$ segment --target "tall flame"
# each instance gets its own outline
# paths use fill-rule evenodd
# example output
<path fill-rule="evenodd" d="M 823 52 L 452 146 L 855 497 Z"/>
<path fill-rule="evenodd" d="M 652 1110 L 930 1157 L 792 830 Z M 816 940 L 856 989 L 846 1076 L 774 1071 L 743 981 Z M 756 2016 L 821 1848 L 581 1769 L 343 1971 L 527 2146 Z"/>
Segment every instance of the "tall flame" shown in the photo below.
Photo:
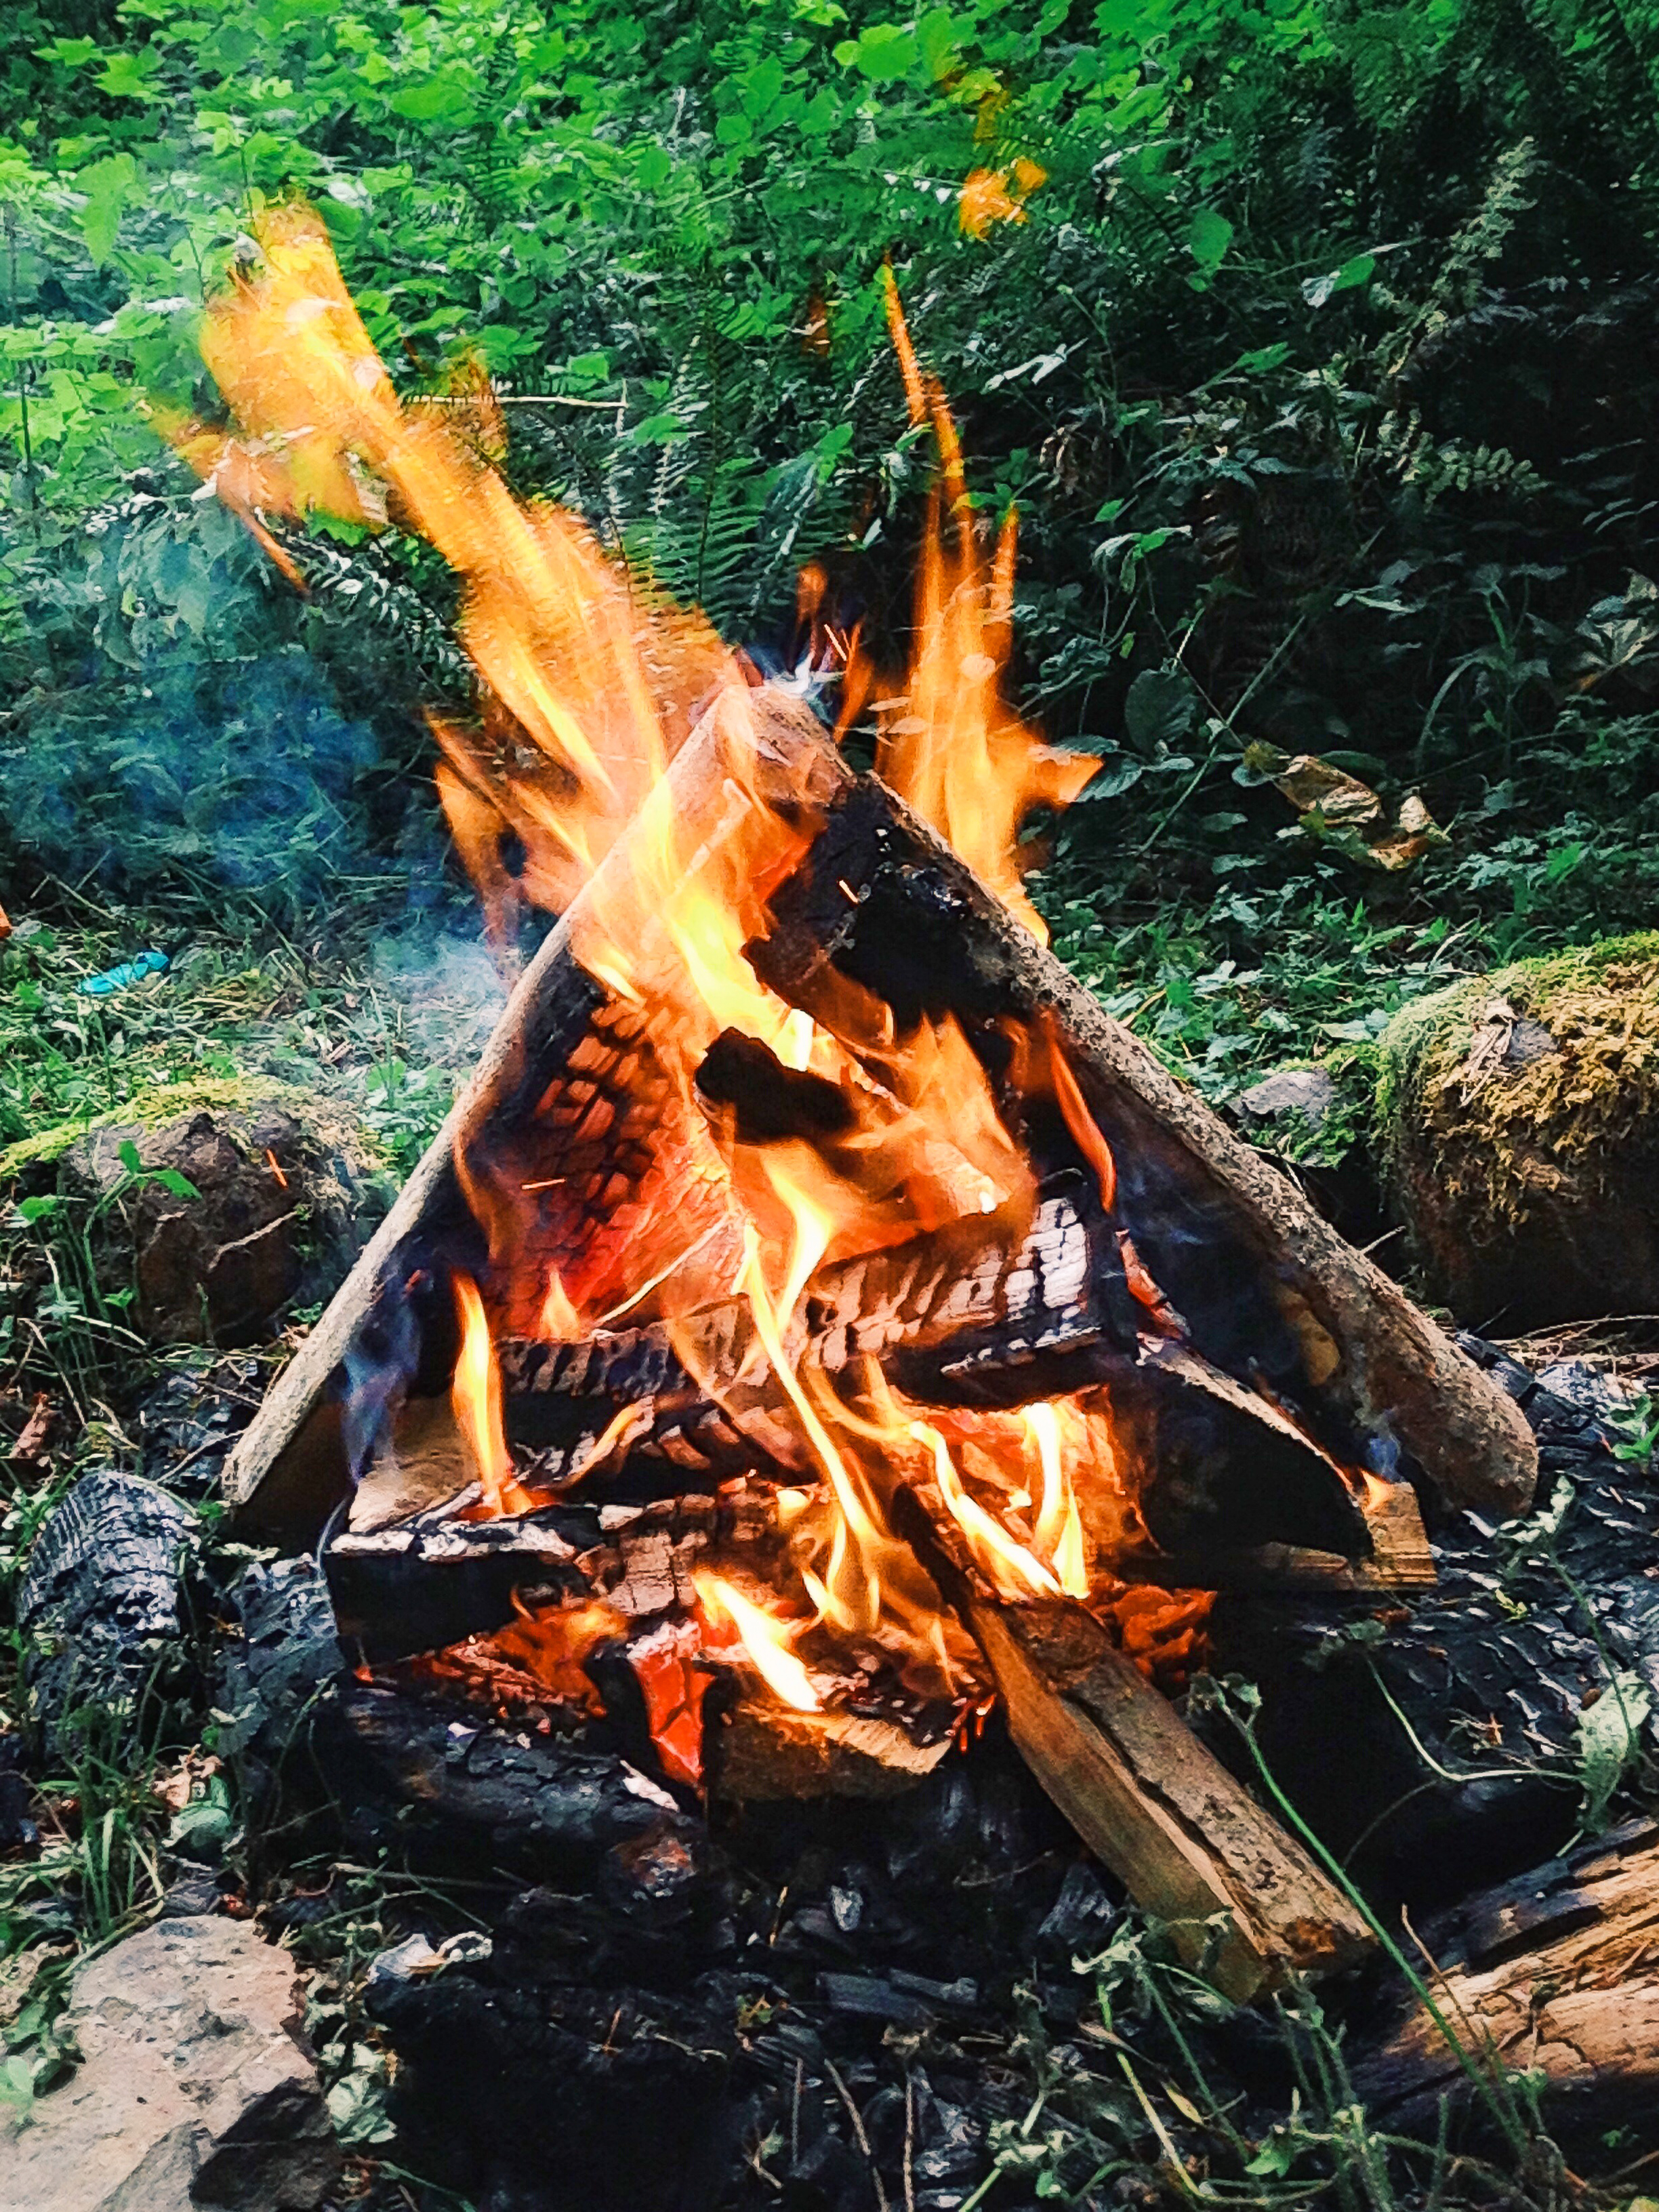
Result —
<path fill-rule="evenodd" d="M 1070 803 L 1099 765 L 1097 760 L 1048 749 L 1005 705 L 999 685 L 1011 647 L 1017 517 L 1010 507 L 988 567 L 976 549 L 959 439 L 942 390 L 918 363 L 890 265 L 883 265 L 884 299 L 914 425 L 932 421 L 941 459 L 943 503 L 954 524 L 954 550 L 947 550 L 941 527 L 941 494 L 934 495 L 918 574 L 915 620 L 916 647 L 906 695 L 882 710 L 878 772 L 951 845 L 1039 940 L 1047 942 L 1047 929 L 1022 887 L 1019 836 L 1026 816 L 1040 803 L 1060 808 Z"/>
<path fill-rule="evenodd" d="M 457 1273 L 453 1282 L 461 1327 L 461 1343 L 452 1384 L 452 1403 L 457 1423 L 471 1450 L 488 1506 L 495 1515 L 524 1510 L 532 1501 L 514 1476 L 504 1432 L 500 1375 L 482 1296 L 471 1277 Z"/>
<path fill-rule="evenodd" d="M 434 722 L 441 799 L 500 939 L 517 899 L 569 913 L 570 948 L 652 1066 L 650 1101 L 623 1103 L 645 1116 L 651 1195 L 602 1249 L 591 1232 L 592 1191 L 560 1198 L 458 1142 L 456 1167 L 491 1255 L 483 1283 L 454 1278 L 462 1335 L 452 1396 L 491 1512 L 525 1510 L 505 1438 L 489 1318 L 559 1340 L 609 1325 L 647 1299 L 670 1327 L 735 1289 L 823 1486 L 791 1529 L 792 1557 L 819 1617 L 848 1635 L 885 1642 L 933 1686 L 951 1680 L 952 1633 L 933 1584 L 886 1518 L 894 1484 L 931 1477 L 975 1558 L 999 1590 L 1018 1598 L 1089 1592 L 1091 1555 L 1074 1480 L 1101 1459 L 1091 1418 L 1047 1407 L 1017 1415 L 921 1418 L 873 1379 L 855 1407 L 803 1354 L 800 1310 L 819 1268 L 969 1219 L 1018 1233 L 1036 1200 L 1031 1176 L 972 1045 L 951 1020 L 897 1036 L 886 1006 L 854 991 L 816 1021 L 768 987 L 744 951 L 767 930 L 767 898 L 805 854 L 816 826 L 807 791 L 774 805 L 764 780 L 780 730 L 806 709 L 746 677 L 699 615 L 670 607 L 608 559 L 572 515 L 514 499 L 490 460 L 501 431 L 487 389 L 461 395 L 482 432 L 465 437 L 459 410 L 400 400 L 346 289 L 318 218 L 293 205 L 266 214 L 258 230 L 258 258 L 208 312 L 203 353 L 239 425 L 236 435 L 173 422 L 178 446 L 292 574 L 266 519 L 321 512 L 424 536 L 461 580 L 460 637 L 483 681 L 477 726 Z M 1020 882 L 1018 837 L 1031 811 L 1072 799 L 1096 763 L 1046 749 L 1005 703 L 1016 536 L 1012 512 L 988 561 L 977 544 L 957 432 L 938 384 L 922 370 L 888 270 L 887 309 L 913 422 L 933 423 L 942 468 L 917 580 L 915 659 L 901 701 L 878 708 L 880 771 L 1036 936 L 1046 933 Z M 836 1089 L 846 1125 L 834 1140 L 747 1145 L 701 1096 L 696 1079 L 714 1040 L 731 1031 Z M 819 1699 L 782 1624 L 719 1576 L 699 1578 L 704 1610 L 733 1624 L 757 1670 L 784 1701 L 810 1711 Z M 608 1129 L 616 1108 L 595 1087 L 605 1050 L 589 1036 L 544 1102 Z M 1111 1157 L 1054 1053 L 1059 1100 L 1110 1200 Z M 695 726 L 714 766 L 694 808 L 680 805 L 672 764 Z M 1001 1476 L 1031 1462 L 1041 1497 L 1033 1529 L 1016 1534 L 1018 1481 Z M 635 1416 L 629 1408 L 592 1449 L 589 1468 L 626 1449 Z M 843 719 L 855 713 L 869 677 L 854 653 L 843 685 Z M 510 874 L 501 855 L 510 829 L 523 855 Z M 697 1376 L 718 1397 L 732 1378 Z"/>

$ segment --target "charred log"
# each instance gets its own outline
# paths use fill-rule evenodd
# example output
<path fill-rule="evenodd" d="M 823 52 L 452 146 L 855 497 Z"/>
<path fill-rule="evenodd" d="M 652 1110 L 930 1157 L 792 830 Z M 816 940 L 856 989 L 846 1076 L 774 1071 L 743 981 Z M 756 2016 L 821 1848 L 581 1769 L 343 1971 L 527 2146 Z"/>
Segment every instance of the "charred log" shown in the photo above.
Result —
<path fill-rule="evenodd" d="M 1476 1513 L 1444 1516 L 1432 1539 L 1438 1581 L 1432 1590 L 1295 1601 L 1262 1595 L 1223 1595 L 1209 1618 L 1212 1671 L 1248 1676 L 1263 1695 L 1257 1735 L 1271 1767 L 1328 1844 L 1374 1893 L 1431 1909 L 1479 1884 L 1521 1872 L 1568 1841 L 1581 1807 L 1577 1737 L 1585 1709 L 1608 1689 L 1608 1661 L 1659 1686 L 1659 1493 L 1613 1458 L 1593 1414 L 1551 1395 L 1519 1365 L 1467 1339 L 1521 1402 L 1540 1440 L 1543 1498 L 1561 1508 L 1558 1528 L 1509 1534 Z M 1220 1755 L 1237 1764 L 1237 1748 L 1224 1731 L 1212 1739 Z"/>

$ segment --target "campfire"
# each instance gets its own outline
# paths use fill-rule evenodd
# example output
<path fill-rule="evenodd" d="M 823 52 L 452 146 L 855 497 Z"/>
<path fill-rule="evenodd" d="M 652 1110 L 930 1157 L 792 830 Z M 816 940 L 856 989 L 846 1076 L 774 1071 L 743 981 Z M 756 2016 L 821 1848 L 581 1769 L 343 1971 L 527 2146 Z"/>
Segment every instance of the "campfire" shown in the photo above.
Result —
<path fill-rule="evenodd" d="M 982 544 L 948 406 L 919 364 L 890 279 L 889 316 L 913 422 L 933 428 L 939 468 L 920 563 L 910 666 L 883 669 L 836 626 L 822 577 L 804 580 L 801 665 L 773 679 L 617 566 L 570 515 L 518 502 L 468 434 L 469 410 L 399 400 L 310 216 L 290 210 L 267 222 L 260 261 L 210 314 L 204 348 L 235 427 L 173 426 L 181 449 L 289 568 L 276 520 L 314 510 L 420 532 L 455 569 L 483 706 L 476 723 L 434 722 L 443 805 L 505 957 L 525 912 L 557 913 L 453 1119 L 236 1449 L 226 1484 L 246 1523 L 316 1547 L 360 1664 L 366 1738 L 402 1695 L 437 1692 L 557 1741 L 617 1744 L 662 1802 L 902 1792 L 971 1738 L 995 1700 L 1030 1765 L 1081 1836 L 1234 1996 L 1353 1960 L 1370 1937 L 1348 1899 L 1198 1742 L 1167 1702 L 1203 1660 L 1206 1614 L 1221 1589 L 1384 1590 L 1433 1580 L 1416 1493 L 1510 1513 L 1531 1498 L 1536 1452 L 1512 1401 L 1085 994 L 1054 959 L 1021 878 L 1021 835 L 1035 812 L 1074 798 L 1094 764 L 1046 748 L 1006 703 L 1015 532 Z M 868 708 L 878 731 L 875 773 L 855 773 L 837 743 Z"/>

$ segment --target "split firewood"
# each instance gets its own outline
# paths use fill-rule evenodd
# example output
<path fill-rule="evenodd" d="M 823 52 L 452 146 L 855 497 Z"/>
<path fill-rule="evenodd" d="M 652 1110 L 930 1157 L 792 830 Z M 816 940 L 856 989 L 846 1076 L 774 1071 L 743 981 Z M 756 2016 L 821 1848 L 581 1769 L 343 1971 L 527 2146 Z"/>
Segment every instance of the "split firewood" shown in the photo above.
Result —
<path fill-rule="evenodd" d="M 1265 1595 L 1360 1596 L 1430 1589 L 1437 1581 L 1434 1557 L 1411 1486 L 1395 1483 L 1358 1503 L 1371 1541 L 1370 1557 L 1361 1558 L 1284 1544 L 1169 1553 L 1152 1548 L 1119 1551 L 1109 1559 L 1110 1572 L 1120 1581 L 1166 1589 L 1260 1593 Z"/>
<path fill-rule="evenodd" d="M 744 1698 L 714 1724 L 712 1785 L 716 1796 L 732 1803 L 826 1798 L 879 1800 L 903 1795 L 934 1771 L 952 1748 L 949 1732 L 921 1739 L 896 1720 L 842 1711 L 800 1712 L 758 1698 Z"/>
<path fill-rule="evenodd" d="M 988 1589 L 932 1486 L 920 1484 L 905 1493 L 905 1527 L 988 1662 L 1015 1744 L 1034 1776 L 1094 1854 L 1121 1880 L 1136 1902 L 1167 1923 L 1181 1954 L 1241 2003 L 1298 1975 L 1318 1976 L 1357 1963 L 1373 1941 L 1358 1911 L 1190 1732 L 1091 1613 L 1067 1600 L 1009 1604 Z"/>
<path fill-rule="evenodd" d="M 1634 2119 L 1650 2124 L 1659 2094 L 1659 1827 L 1646 1820 L 1606 1836 L 1462 1905 L 1444 1942 L 1426 1930 L 1424 1948 L 1440 1963 L 1418 1962 L 1441 2020 L 1419 2004 L 1352 2067 L 1354 2089 L 1372 2122 L 1403 2130 L 1433 2125 L 1443 2098 L 1478 2111 L 1481 2101 L 1464 2061 L 1492 2081 L 1505 2069 L 1528 2075 L 1544 2096 L 1547 2125 L 1596 2141 L 1601 2130 Z"/>

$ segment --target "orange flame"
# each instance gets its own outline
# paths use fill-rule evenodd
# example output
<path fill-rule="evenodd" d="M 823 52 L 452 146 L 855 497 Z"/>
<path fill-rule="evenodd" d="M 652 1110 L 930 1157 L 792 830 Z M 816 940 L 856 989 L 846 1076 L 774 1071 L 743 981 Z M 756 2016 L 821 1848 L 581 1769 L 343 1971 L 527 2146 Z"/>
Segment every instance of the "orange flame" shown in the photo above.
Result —
<path fill-rule="evenodd" d="M 988 570 L 975 547 L 959 440 L 941 388 L 920 368 L 891 269 L 884 264 L 882 276 L 887 315 L 914 424 L 931 418 L 940 454 L 945 500 L 956 526 L 956 550 L 947 553 L 941 535 L 939 500 L 935 496 L 919 569 L 915 617 L 916 647 L 906 693 L 880 713 L 878 772 L 972 867 L 1039 941 L 1047 942 L 1047 929 L 1022 888 L 1018 838 L 1026 817 L 1040 804 L 1060 809 L 1073 799 L 1098 765 L 1097 760 L 1046 748 L 1002 701 L 999 682 L 1008 655 L 1017 517 L 1010 507 Z"/>
<path fill-rule="evenodd" d="M 487 1285 L 496 1322 L 567 1341 L 649 1304 L 696 1356 L 680 1321 L 735 1290 L 823 1486 L 790 1519 L 790 1554 L 818 1619 L 895 1650 L 917 1677 L 949 1684 L 961 1633 L 885 1511 L 895 1483 L 927 1470 L 982 1571 L 1009 1598 L 1087 1595 L 1098 1532 L 1094 1500 L 1112 1481 L 1103 1424 L 1063 1406 L 927 1421 L 873 1382 L 856 1411 L 803 1353 L 802 1310 L 819 1269 L 964 1221 L 1003 1237 L 1021 1231 L 1036 1198 L 1029 1164 L 1003 1122 L 981 1060 L 954 1021 L 896 1036 L 888 1008 L 851 988 L 816 1021 L 764 984 L 744 950 L 768 930 L 767 899 L 805 853 L 816 829 L 810 770 L 775 804 L 780 762 L 808 757 L 806 710 L 775 686 L 754 687 L 698 615 L 671 608 L 606 558 L 573 516 L 514 500 L 495 468 L 500 414 L 475 370 L 463 407 L 400 402 L 343 283 L 319 222 L 293 206 L 264 218 L 259 264 L 209 310 L 203 352 L 240 428 L 238 437 L 175 424 L 179 448 L 285 562 L 261 517 L 323 512 L 424 535 L 461 580 L 460 635 L 485 687 L 477 727 L 434 723 L 440 795 L 498 943 L 508 944 L 518 902 L 568 911 L 570 951 L 603 989 L 639 1073 L 622 1075 L 591 1033 L 532 1115 L 532 1148 L 567 1114 L 603 1158 L 618 1114 L 650 1164 L 642 1185 L 605 1170 L 571 1188 L 529 1158 L 512 1175 L 457 1140 L 456 1168 L 491 1255 Z M 1096 763 L 1046 750 L 1000 696 L 1010 646 L 1016 530 L 1011 512 L 988 560 L 977 541 L 955 422 L 918 358 L 888 270 L 888 315 L 913 422 L 933 423 L 941 467 L 916 589 L 915 659 L 901 702 L 878 708 L 881 773 L 1036 936 L 1046 933 L 1021 884 L 1018 840 L 1031 810 L 1073 798 Z M 836 1088 L 847 1124 L 834 1138 L 749 1146 L 696 1090 L 708 1048 L 730 1030 Z M 532 1501 L 512 1471 L 483 1292 L 456 1276 L 462 1339 L 451 1393 L 490 1512 L 520 1511 Z M 815 1711 L 819 1698 L 783 1623 L 717 1575 L 698 1577 L 705 1609 L 734 1626 L 757 1672 L 786 1703 Z M 650 1677 L 686 1732 L 679 1778 L 695 1779 L 696 1668 L 676 1642 Z M 1057 1050 L 1049 1054 L 1061 1106 L 1111 1205 L 1112 1158 Z M 641 1413 L 626 1407 L 571 1480 L 627 1447 Z M 672 765 L 696 726 L 699 775 L 689 803 Z M 592 1227 L 611 1182 L 628 1200 L 614 1232 Z M 803 580 L 802 616 L 821 628 L 826 580 Z M 1018 1522 L 1023 1470 L 1041 1489 L 1034 1529 Z M 852 654 L 842 715 L 857 713 L 862 672 Z M 501 855 L 509 828 L 524 857 L 511 872 Z M 718 1399 L 734 1378 L 696 1376 Z M 1042 180 L 1015 168 L 1022 196 Z"/>
<path fill-rule="evenodd" d="M 488 1506 L 495 1514 L 525 1510 L 532 1500 L 514 1476 L 504 1433 L 500 1376 L 483 1301 L 476 1284 L 466 1275 L 457 1273 L 453 1282 L 463 1334 L 452 1384 L 452 1403 L 457 1424 L 471 1450 Z"/>
<path fill-rule="evenodd" d="M 791 1637 L 807 1623 L 788 1624 L 779 1621 L 726 1580 L 707 1570 L 697 1570 L 693 1576 L 696 1590 L 705 1609 L 715 1614 L 722 1613 L 733 1624 L 745 1653 L 767 1684 L 784 1703 L 801 1711 L 821 1711 L 823 1705 L 803 1662 L 791 1649 Z"/>

